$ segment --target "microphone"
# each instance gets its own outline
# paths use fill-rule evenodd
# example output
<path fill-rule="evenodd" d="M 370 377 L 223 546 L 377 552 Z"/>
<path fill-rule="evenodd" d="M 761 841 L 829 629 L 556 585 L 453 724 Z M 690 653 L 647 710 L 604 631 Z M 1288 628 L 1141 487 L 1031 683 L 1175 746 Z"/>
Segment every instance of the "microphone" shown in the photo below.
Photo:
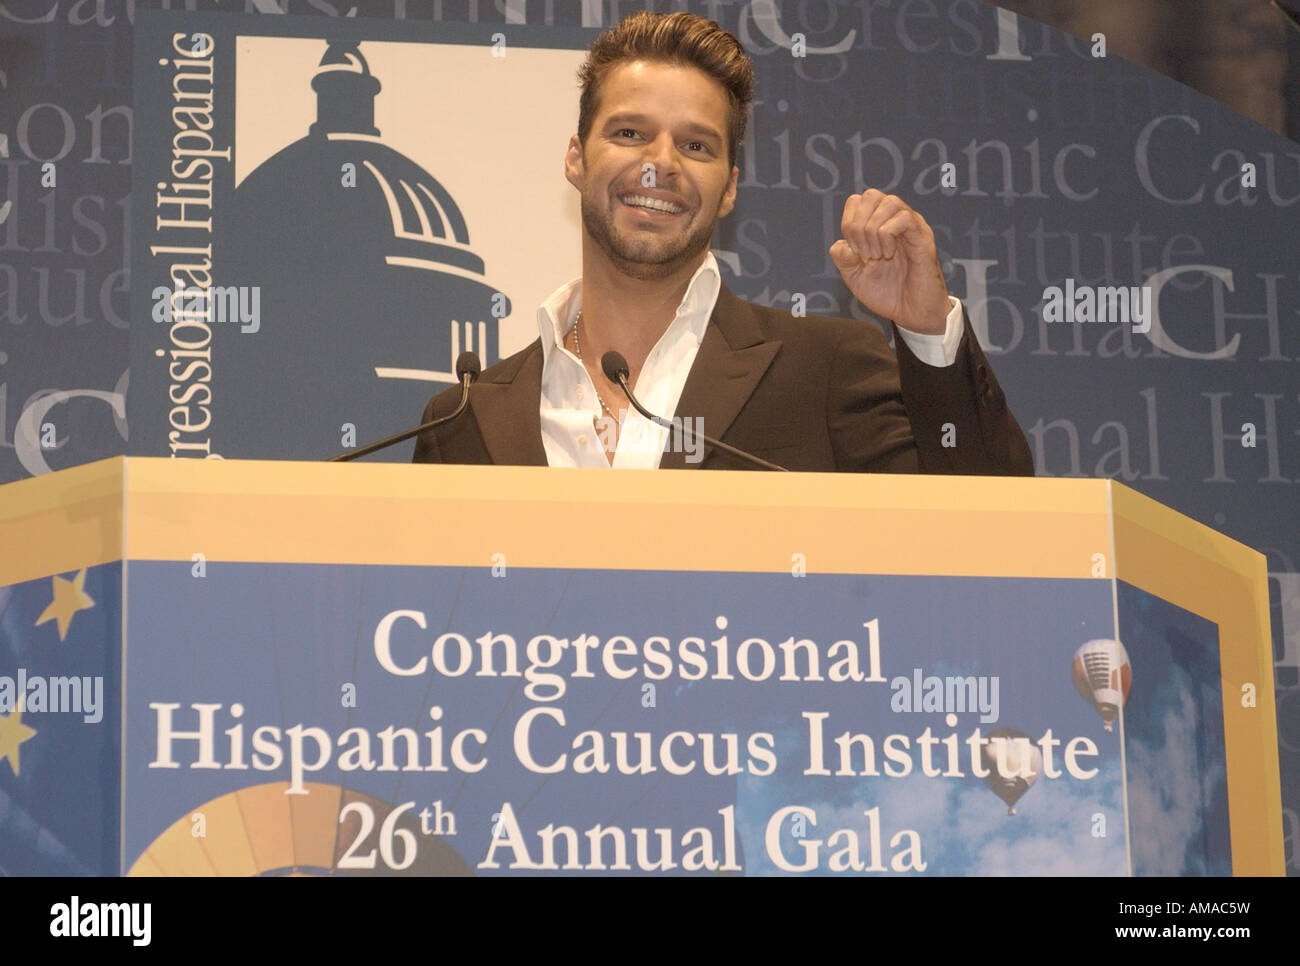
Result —
<path fill-rule="evenodd" d="M 386 438 L 356 450 L 348 450 L 331 457 L 325 461 L 332 462 L 351 461 L 411 438 L 427 430 L 449 422 L 459 417 L 465 410 L 468 404 L 470 386 L 478 377 L 482 369 L 482 364 L 477 354 L 471 351 L 464 351 L 458 358 L 456 364 L 456 374 L 461 383 L 462 393 L 459 404 L 455 410 L 447 416 L 435 419 L 409 430 Z"/>
<path fill-rule="evenodd" d="M 635 409 L 647 419 L 668 430 L 676 429 L 673 423 L 646 410 L 635 397 L 628 383 L 630 370 L 625 359 L 620 353 L 610 350 L 601 357 L 601 367 L 607 379 L 618 384 Z M 692 437 L 702 439 L 705 443 L 766 470 L 789 472 L 786 468 L 761 459 L 689 428 L 686 420 L 682 420 L 682 429 L 691 431 Z"/>

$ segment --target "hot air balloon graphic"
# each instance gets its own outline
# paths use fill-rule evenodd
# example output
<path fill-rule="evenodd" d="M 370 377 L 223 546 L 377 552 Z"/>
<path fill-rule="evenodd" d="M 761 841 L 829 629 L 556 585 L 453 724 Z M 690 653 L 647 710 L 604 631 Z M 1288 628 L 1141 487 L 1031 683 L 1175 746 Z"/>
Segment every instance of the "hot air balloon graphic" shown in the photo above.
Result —
<path fill-rule="evenodd" d="M 1131 681 L 1131 666 L 1126 650 L 1118 640 L 1096 639 L 1081 645 L 1075 653 L 1072 664 L 1072 679 L 1079 693 L 1086 702 L 1093 706 L 1103 720 L 1105 731 L 1110 732 L 1121 707 L 1127 702 Z"/>
<path fill-rule="evenodd" d="M 989 771 L 985 781 L 989 788 L 1008 805 L 1008 815 L 1016 815 L 1015 804 L 1036 780 L 1042 769 L 1042 751 L 1029 735 L 1022 731 L 1003 728 L 992 732 L 982 744 L 981 753 L 982 764 Z"/>

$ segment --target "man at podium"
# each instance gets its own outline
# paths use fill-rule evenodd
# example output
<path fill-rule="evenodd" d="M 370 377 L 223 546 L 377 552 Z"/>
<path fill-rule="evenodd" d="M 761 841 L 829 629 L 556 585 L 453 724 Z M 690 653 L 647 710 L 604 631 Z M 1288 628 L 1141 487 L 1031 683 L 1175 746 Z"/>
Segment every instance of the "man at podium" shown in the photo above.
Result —
<path fill-rule="evenodd" d="M 739 171 L 735 163 L 754 90 L 753 66 L 734 35 L 695 15 L 639 12 L 598 37 L 582 67 L 578 130 L 563 157 L 565 177 L 582 195 L 582 275 L 557 289 L 537 310 L 539 339 L 486 370 L 471 388 L 465 413 L 418 436 L 413 461 L 582 467 L 743 469 L 765 466 L 790 470 L 1033 475 L 1031 453 L 958 300 L 948 295 L 932 230 L 923 217 L 899 198 L 872 189 L 848 198 L 830 256 L 855 298 L 894 326 L 897 359 L 877 326 L 853 320 L 794 314 L 745 302 L 725 288 L 709 244 L 716 222 L 734 207 Z M 436 394 L 425 410 L 425 422 L 454 413 L 462 398 L 461 386 Z M 631 405 L 617 371 L 625 364 L 624 379 L 641 407 Z"/>

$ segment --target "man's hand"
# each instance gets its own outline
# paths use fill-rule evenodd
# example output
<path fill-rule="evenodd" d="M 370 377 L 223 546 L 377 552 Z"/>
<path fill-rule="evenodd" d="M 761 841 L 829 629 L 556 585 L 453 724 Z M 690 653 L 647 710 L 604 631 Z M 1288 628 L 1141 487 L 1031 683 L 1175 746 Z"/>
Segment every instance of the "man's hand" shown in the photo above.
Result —
<path fill-rule="evenodd" d="M 842 237 L 830 247 L 829 254 L 852 294 L 873 313 L 896 322 L 897 326 L 920 333 L 943 334 L 950 306 L 946 284 L 940 268 L 933 231 L 923 218 L 900 198 L 871 188 L 860 195 L 851 195 L 847 200 L 841 222 Z"/>

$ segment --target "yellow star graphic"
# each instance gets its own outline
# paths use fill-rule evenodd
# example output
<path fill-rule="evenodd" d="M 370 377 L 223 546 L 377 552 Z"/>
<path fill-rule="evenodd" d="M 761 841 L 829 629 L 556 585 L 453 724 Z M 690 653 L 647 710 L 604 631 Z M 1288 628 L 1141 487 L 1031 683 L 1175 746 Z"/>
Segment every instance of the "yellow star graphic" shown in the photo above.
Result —
<path fill-rule="evenodd" d="M 12 771 L 16 777 L 20 772 L 19 759 L 19 746 L 34 736 L 37 731 L 21 723 L 21 711 L 14 710 L 9 716 L 0 715 L 0 762 L 6 758 L 10 760 Z"/>
<path fill-rule="evenodd" d="M 94 607 L 95 601 L 83 591 L 86 571 L 83 567 L 71 581 L 58 576 L 53 576 L 53 601 L 42 613 L 35 623 L 38 626 L 52 619 L 57 621 L 60 641 L 64 641 L 73 616 L 76 612 Z"/>

